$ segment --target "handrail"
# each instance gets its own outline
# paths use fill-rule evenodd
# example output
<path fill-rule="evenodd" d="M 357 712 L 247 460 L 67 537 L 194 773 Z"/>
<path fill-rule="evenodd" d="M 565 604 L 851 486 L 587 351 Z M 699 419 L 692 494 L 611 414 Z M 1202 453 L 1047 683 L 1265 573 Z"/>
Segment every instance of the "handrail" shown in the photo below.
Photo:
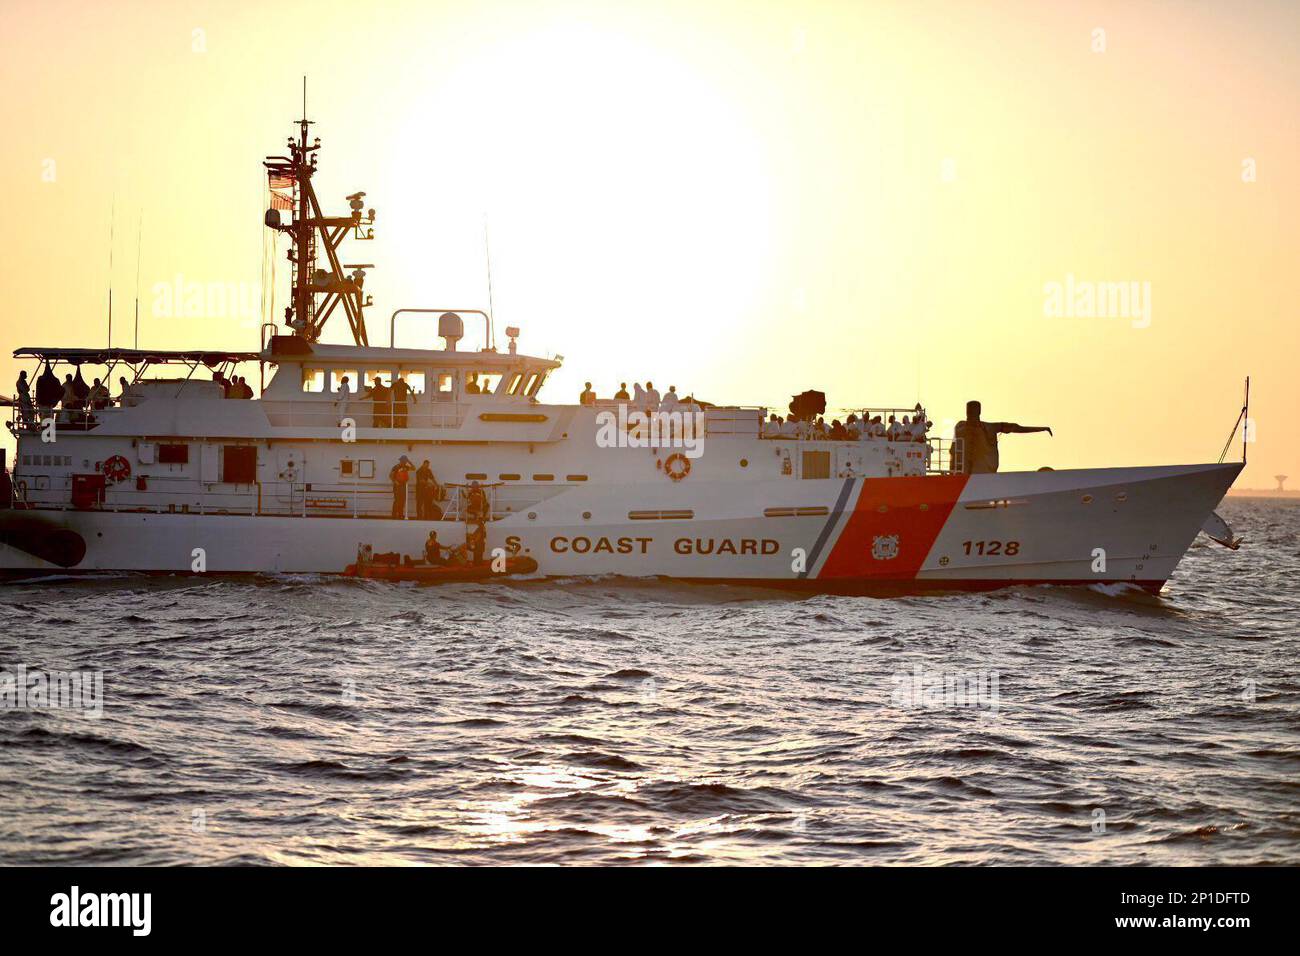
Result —
<path fill-rule="evenodd" d="M 402 313 L 414 313 L 435 314 L 453 313 L 460 314 L 465 313 L 482 315 L 485 321 L 485 350 L 495 351 L 494 339 L 491 316 L 487 312 L 477 309 L 431 308 L 402 308 L 394 311 L 390 319 L 390 348 L 395 348 L 395 321 L 397 316 Z"/>

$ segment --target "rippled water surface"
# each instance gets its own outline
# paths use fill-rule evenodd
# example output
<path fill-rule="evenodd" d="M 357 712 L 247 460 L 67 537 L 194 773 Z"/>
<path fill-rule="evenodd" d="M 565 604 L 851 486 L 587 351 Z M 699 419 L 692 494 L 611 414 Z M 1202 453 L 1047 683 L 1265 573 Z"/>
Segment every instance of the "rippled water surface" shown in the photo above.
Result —
<path fill-rule="evenodd" d="M 130 577 L 1 585 L 0 666 L 103 671 L 104 716 L 33 710 L 0 712 L 0 863 L 255 863 L 1294 863 L 1300 862 L 1300 501 L 1233 499 L 1220 510 L 1248 540 L 1236 554 L 1199 540 L 1161 597 L 1051 587 L 920 598 L 800 597 L 762 589 L 578 580 L 426 588 L 296 577 L 238 581 Z M 965 704 L 927 690 L 958 674 L 984 693 Z"/>

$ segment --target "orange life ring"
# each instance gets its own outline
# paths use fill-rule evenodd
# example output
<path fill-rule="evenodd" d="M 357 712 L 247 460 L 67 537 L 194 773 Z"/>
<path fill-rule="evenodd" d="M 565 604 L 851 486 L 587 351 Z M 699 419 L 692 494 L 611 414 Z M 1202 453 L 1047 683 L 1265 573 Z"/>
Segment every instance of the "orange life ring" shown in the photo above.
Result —
<path fill-rule="evenodd" d="M 131 475 L 131 467 L 129 461 L 123 456 L 115 455 L 102 462 L 101 471 L 109 482 L 116 483 L 124 480 Z"/>
<path fill-rule="evenodd" d="M 691 470 L 690 460 L 683 454 L 679 452 L 669 456 L 664 463 L 663 470 L 673 482 L 679 482 L 689 475 Z"/>

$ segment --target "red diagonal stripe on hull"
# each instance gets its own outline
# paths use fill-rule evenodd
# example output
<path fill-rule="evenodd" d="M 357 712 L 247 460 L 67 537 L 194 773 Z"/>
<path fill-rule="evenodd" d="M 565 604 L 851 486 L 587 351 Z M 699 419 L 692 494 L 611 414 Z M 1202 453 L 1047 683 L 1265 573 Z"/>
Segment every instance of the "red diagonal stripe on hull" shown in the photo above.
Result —
<path fill-rule="evenodd" d="M 857 578 L 906 580 L 914 578 L 932 547 L 968 480 L 966 475 L 877 478 L 866 479 L 854 510 L 849 516 L 818 575 L 818 579 Z M 881 538 L 880 547 L 887 550 L 892 536 L 897 536 L 897 555 L 889 558 L 873 558 L 873 548 Z"/>

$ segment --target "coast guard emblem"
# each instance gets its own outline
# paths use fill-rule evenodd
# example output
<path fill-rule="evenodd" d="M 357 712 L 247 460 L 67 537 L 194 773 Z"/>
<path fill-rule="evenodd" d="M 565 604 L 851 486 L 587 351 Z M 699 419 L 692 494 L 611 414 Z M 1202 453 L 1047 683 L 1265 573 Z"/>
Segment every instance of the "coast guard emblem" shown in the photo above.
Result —
<path fill-rule="evenodd" d="M 874 536 L 872 547 L 872 557 L 877 560 L 888 560 L 897 557 L 899 550 L 899 535 L 889 535 L 887 536 Z"/>

